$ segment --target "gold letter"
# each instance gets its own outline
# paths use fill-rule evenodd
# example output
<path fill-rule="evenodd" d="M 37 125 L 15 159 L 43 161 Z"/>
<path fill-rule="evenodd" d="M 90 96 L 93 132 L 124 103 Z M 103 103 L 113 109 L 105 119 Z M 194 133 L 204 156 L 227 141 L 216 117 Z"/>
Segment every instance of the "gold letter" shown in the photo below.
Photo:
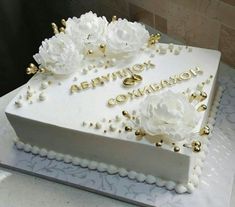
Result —
<path fill-rule="evenodd" d="M 94 88 L 98 85 L 103 85 L 104 83 L 100 77 L 98 77 L 96 78 L 91 80 L 91 83 Z"/>
<path fill-rule="evenodd" d="M 82 82 L 81 81 L 81 85 L 82 89 L 86 89 L 90 87 L 89 83 L 86 81 Z"/>
<path fill-rule="evenodd" d="M 180 74 L 180 78 L 184 80 L 187 80 L 191 78 L 191 73 L 187 72 L 184 72 Z"/>
<path fill-rule="evenodd" d="M 128 96 L 124 95 L 126 94 L 120 94 L 122 95 L 118 95 L 116 98 L 116 101 L 119 103 L 123 103 L 127 101 L 128 100 Z"/>

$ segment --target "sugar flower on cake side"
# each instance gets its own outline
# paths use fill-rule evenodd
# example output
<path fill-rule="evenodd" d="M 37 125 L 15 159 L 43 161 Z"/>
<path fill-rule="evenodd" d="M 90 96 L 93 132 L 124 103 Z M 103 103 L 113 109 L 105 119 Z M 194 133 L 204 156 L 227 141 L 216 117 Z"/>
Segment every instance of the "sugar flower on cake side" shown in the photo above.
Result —
<path fill-rule="evenodd" d="M 185 95 L 181 93 L 175 93 L 171 91 L 167 91 L 160 94 L 147 97 L 141 105 L 140 108 L 140 124 L 141 128 L 147 135 L 154 136 L 161 136 L 169 139 L 174 142 L 178 142 L 183 140 L 188 137 L 192 137 L 194 133 L 194 130 L 199 120 L 199 116 L 193 105 L 189 102 Z"/>
<path fill-rule="evenodd" d="M 78 68 L 80 64 L 83 57 L 83 55 L 81 54 L 76 46 L 69 36 L 63 33 L 59 33 L 51 38 L 43 41 L 42 44 L 39 49 L 39 53 L 38 53 L 33 56 L 35 60 L 40 66 L 44 68 L 48 71 L 55 73 L 53 74 L 58 74 L 62 75 L 71 73 L 75 72 Z"/>

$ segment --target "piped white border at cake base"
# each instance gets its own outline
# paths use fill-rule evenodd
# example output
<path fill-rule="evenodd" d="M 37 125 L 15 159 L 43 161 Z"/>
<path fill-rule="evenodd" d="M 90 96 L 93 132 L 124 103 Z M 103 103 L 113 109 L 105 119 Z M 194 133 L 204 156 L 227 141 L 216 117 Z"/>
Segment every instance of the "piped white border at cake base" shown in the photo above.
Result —
<path fill-rule="evenodd" d="M 164 187 L 168 190 L 175 190 L 178 194 L 187 193 L 192 193 L 199 184 L 200 180 L 199 179 L 202 172 L 203 164 L 205 160 L 209 145 L 210 141 L 211 133 L 207 137 L 205 135 L 201 141 L 203 145 L 201 152 L 199 152 L 196 161 L 196 165 L 194 166 L 192 175 L 187 184 L 177 183 L 173 181 L 169 180 L 167 181 L 155 176 L 151 175 L 147 175 L 133 171 L 128 171 L 124 168 L 120 168 L 113 165 L 95 161 L 84 159 L 77 157 L 73 157 L 70 155 L 66 155 L 52 151 L 48 151 L 48 150 L 44 148 L 40 148 L 36 146 L 31 146 L 30 144 L 26 144 L 18 140 L 15 141 L 15 145 L 19 150 L 23 150 L 26 152 L 31 152 L 32 154 L 39 155 L 43 157 L 47 157 L 49 159 L 54 159 L 58 161 L 62 161 L 66 163 L 71 163 L 74 165 L 78 165 L 85 168 L 89 168 L 91 170 L 96 170 L 100 172 L 106 172 L 110 174 L 118 174 L 122 177 L 127 177 L 130 179 L 134 179 L 140 182 L 145 182 L 149 184 L 155 184 L 159 187 Z M 221 99 L 223 91 L 223 87 L 219 87 L 214 99 L 213 105 L 212 105 L 209 118 L 208 119 L 208 124 L 212 131 L 216 119 L 216 115 L 218 111 L 219 103 Z"/>

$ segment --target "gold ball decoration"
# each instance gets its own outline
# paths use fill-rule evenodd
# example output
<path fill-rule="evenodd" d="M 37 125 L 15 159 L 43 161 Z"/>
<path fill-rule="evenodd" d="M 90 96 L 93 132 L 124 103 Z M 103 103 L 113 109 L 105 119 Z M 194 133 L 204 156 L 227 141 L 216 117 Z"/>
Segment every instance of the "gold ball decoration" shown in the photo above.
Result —
<path fill-rule="evenodd" d="M 202 136 L 205 135 L 209 135 L 210 134 L 210 130 L 209 126 L 205 126 L 200 130 L 199 134 Z"/>
<path fill-rule="evenodd" d="M 112 21 L 116 21 L 117 20 L 117 16 L 115 15 L 113 16 L 112 17 Z"/>
<path fill-rule="evenodd" d="M 157 147 L 161 147 L 162 146 L 162 142 L 156 142 L 155 145 Z"/>
<path fill-rule="evenodd" d="M 199 146 L 197 147 L 201 147 L 201 142 L 197 140 L 192 142 L 192 147 Z"/>
<path fill-rule="evenodd" d="M 156 39 L 159 41 L 161 37 L 161 35 L 162 34 L 158 33 L 156 34 L 155 35 Z"/>
<path fill-rule="evenodd" d="M 199 101 L 204 101 L 207 97 L 207 96 L 206 92 L 200 92 L 200 96 L 198 97 L 200 97 Z"/>
<path fill-rule="evenodd" d="M 65 19 L 61 19 L 61 23 L 65 28 L 66 26 L 66 20 Z"/>
<path fill-rule="evenodd" d="M 125 126 L 125 131 L 129 132 L 132 131 L 132 127 L 128 126 Z"/>
<path fill-rule="evenodd" d="M 193 149 L 194 152 L 200 152 L 201 150 L 202 149 L 198 146 L 194 146 Z"/>
<path fill-rule="evenodd" d="M 174 148 L 174 152 L 179 152 L 180 151 L 180 147 L 176 146 Z"/>
<path fill-rule="evenodd" d="M 194 100 L 196 99 L 197 95 L 196 93 L 192 93 L 190 97 L 189 96 L 189 101 L 190 103 Z"/>
<path fill-rule="evenodd" d="M 203 104 L 199 106 L 197 110 L 199 112 L 205 111 L 207 108 L 208 107 L 204 104 Z"/>
<path fill-rule="evenodd" d="M 122 111 L 122 115 L 128 118 L 129 119 L 131 119 L 131 115 L 126 111 L 124 111 L 126 110 Z"/>
<path fill-rule="evenodd" d="M 57 25 L 53 22 L 52 24 L 51 22 L 51 24 L 53 31 L 54 34 L 58 34 L 59 32 Z"/>
<path fill-rule="evenodd" d="M 145 132 L 143 130 L 139 129 L 138 128 L 135 132 L 135 135 L 138 136 L 144 136 L 145 134 Z"/>
<path fill-rule="evenodd" d="M 106 47 L 106 45 L 104 44 L 100 44 L 99 48 L 102 53 L 105 53 Z"/>
<path fill-rule="evenodd" d="M 27 67 L 26 70 L 26 74 L 28 75 L 32 74 L 31 68 Z"/>
<path fill-rule="evenodd" d="M 91 49 L 87 51 L 88 56 L 89 55 L 93 54 L 93 49 L 92 51 Z"/>
<path fill-rule="evenodd" d="M 65 33 L 65 28 L 64 27 L 60 27 L 59 30 L 61 32 Z"/>

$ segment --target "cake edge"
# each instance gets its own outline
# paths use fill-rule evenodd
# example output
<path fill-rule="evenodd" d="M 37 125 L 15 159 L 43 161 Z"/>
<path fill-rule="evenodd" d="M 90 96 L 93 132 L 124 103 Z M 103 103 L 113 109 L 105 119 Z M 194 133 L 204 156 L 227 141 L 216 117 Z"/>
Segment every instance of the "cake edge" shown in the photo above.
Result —
<path fill-rule="evenodd" d="M 151 175 L 146 175 L 140 172 L 132 171 L 133 170 L 128 171 L 124 168 L 115 166 L 111 164 L 107 164 L 102 162 L 99 162 L 77 157 L 74 157 L 68 154 L 64 154 L 42 148 L 36 146 L 32 146 L 29 144 L 21 142 L 19 139 L 13 141 L 15 145 L 18 150 L 22 150 L 26 152 L 53 160 L 62 161 L 66 163 L 70 163 L 76 166 L 80 166 L 85 168 L 89 168 L 91 170 L 96 170 L 100 172 L 106 172 L 109 174 L 118 174 L 122 177 L 127 177 L 132 180 L 136 180 L 139 182 L 145 182 L 148 184 L 155 184 L 159 187 L 164 187 L 168 190 L 175 190 L 175 192 L 180 194 L 185 193 L 192 193 L 199 183 L 199 178 L 202 173 L 203 163 L 205 161 L 206 155 L 212 134 L 211 132 L 210 134 L 203 137 L 203 144 L 204 144 L 199 156 L 196 159 L 196 164 L 193 169 L 192 176 L 187 184 L 177 183 L 173 181 L 169 180 L 164 180 L 158 177 Z M 209 114 L 208 120 L 208 124 L 212 130 L 215 123 L 216 117 L 221 99 L 223 94 L 223 87 L 219 86 L 216 91 L 212 105 Z"/>

